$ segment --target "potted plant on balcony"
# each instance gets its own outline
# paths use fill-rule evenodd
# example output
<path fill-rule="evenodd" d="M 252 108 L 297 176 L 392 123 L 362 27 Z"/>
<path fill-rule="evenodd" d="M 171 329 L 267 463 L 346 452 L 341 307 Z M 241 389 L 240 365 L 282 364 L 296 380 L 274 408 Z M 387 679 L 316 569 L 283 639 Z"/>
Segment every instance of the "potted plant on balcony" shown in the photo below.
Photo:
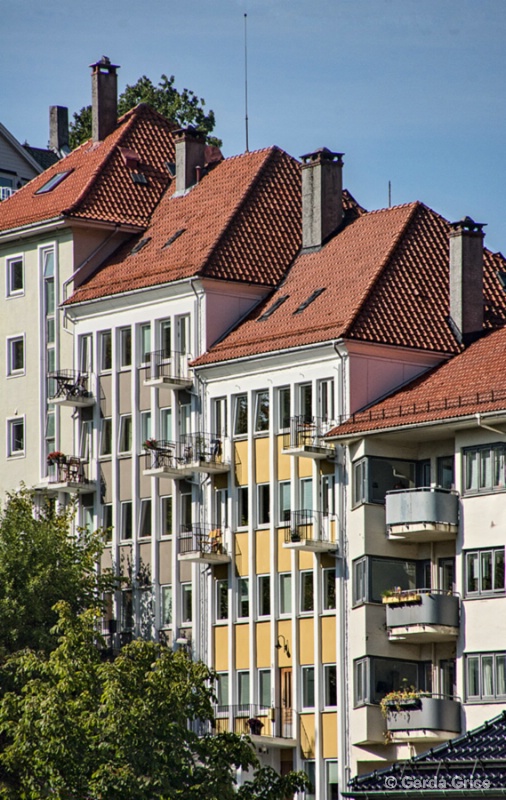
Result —
<path fill-rule="evenodd" d="M 387 605 L 398 604 L 421 603 L 421 594 L 416 590 L 402 590 L 401 587 L 394 587 L 393 589 L 382 591 L 382 603 Z"/>
<path fill-rule="evenodd" d="M 420 708 L 421 704 L 421 698 L 428 694 L 412 686 L 407 687 L 406 682 L 402 688 L 390 692 L 381 699 L 380 703 L 381 713 L 385 719 L 389 712 L 398 712 L 406 710 L 411 710 Z"/>
<path fill-rule="evenodd" d="M 66 463 L 66 456 L 63 452 L 59 451 L 54 451 L 49 453 L 47 457 L 47 461 L 48 465 L 55 465 L 53 464 L 61 465 Z"/>
<path fill-rule="evenodd" d="M 143 445 L 144 449 L 148 450 L 152 450 L 157 448 L 158 444 L 156 439 L 153 438 L 149 438 L 144 441 Z"/>

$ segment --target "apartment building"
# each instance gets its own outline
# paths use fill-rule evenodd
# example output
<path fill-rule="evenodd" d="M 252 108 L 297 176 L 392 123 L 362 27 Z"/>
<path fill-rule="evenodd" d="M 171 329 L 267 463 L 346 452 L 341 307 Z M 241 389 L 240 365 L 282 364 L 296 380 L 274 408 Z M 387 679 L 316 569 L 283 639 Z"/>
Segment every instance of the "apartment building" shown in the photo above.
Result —
<path fill-rule="evenodd" d="M 455 598 L 442 592 L 452 584 L 456 529 L 433 544 L 386 541 L 382 502 L 386 489 L 409 490 L 386 484 L 395 471 L 405 480 L 450 487 L 457 481 L 449 436 L 417 450 L 404 438 L 383 453 L 383 432 L 364 437 L 361 429 L 335 426 L 396 389 L 448 362 L 448 367 L 473 352 L 472 339 L 505 323 L 506 305 L 499 274 L 506 272 L 504 258 L 483 248 L 482 227 L 468 220 L 453 226 L 420 202 L 367 213 L 342 186 L 343 155 L 322 148 L 302 157 L 302 164 L 275 147 L 226 159 L 191 130 L 181 130 L 144 105 L 116 120 L 116 66 L 105 59 L 92 66 L 94 137 L 0 206 L 0 261 L 7 277 L 1 316 L 6 355 L 0 357 L 4 430 L 0 432 L 1 494 L 25 482 L 63 503 L 78 498 L 77 522 L 110 531 L 103 561 L 130 579 L 110 602 L 104 629 L 113 648 L 139 635 L 155 637 L 205 660 L 218 672 L 216 728 L 251 734 L 262 761 L 281 771 L 303 767 L 311 777 L 317 799 L 333 800 L 350 775 L 405 756 L 408 746 L 392 741 L 385 747 L 377 695 L 356 703 L 354 669 L 369 681 L 371 657 L 408 662 L 424 676 L 423 690 L 445 691 L 459 671 L 452 664 L 456 624 L 429 642 L 421 632 L 405 644 L 400 631 L 395 642 L 383 631 L 385 606 L 356 593 L 355 573 L 377 590 L 376 562 L 402 592 L 404 573 L 420 588 L 442 587 L 441 602 L 455 615 Z M 396 461 L 385 478 L 382 458 Z M 364 493 L 352 502 L 351 486 Z"/>
<path fill-rule="evenodd" d="M 505 476 L 505 394 L 502 365 L 506 339 L 504 327 L 472 343 L 464 352 L 366 411 L 354 415 L 336 430 L 336 442 L 346 443 L 348 486 L 347 536 L 350 570 L 347 648 L 350 677 L 348 692 L 350 759 L 353 774 L 360 774 L 411 757 L 480 726 L 506 708 L 506 632 L 502 610 L 505 593 L 504 553 L 506 540 L 504 504 Z"/>

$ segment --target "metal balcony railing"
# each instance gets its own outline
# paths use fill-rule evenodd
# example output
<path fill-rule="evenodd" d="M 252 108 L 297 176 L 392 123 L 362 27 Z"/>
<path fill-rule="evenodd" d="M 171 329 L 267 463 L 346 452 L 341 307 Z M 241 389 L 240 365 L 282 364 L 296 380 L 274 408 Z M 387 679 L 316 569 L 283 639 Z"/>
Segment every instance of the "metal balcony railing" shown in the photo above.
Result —
<path fill-rule="evenodd" d="M 331 542 L 331 533 L 330 516 L 318 511 L 303 509 L 290 512 L 290 525 L 285 532 L 285 542 L 299 542 L 303 541 L 322 542 Z"/>
<path fill-rule="evenodd" d="M 222 526 L 215 524 L 203 524 L 199 523 L 190 525 L 190 530 L 184 530 L 179 533 L 179 552 L 182 554 L 195 553 L 203 557 L 217 555 L 226 555 L 227 551 L 225 538 L 226 536 L 226 529 Z"/>
<path fill-rule="evenodd" d="M 75 370 L 69 369 L 48 372 L 48 402 L 61 401 L 79 401 L 84 399 L 89 401 L 92 397 L 89 386 L 89 378 L 88 374 Z"/>
<path fill-rule="evenodd" d="M 225 731 L 256 736 L 261 736 L 285 739 L 293 739 L 295 734 L 295 712 L 290 708 L 266 707 L 256 704 L 239 704 L 234 706 L 220 705 L 215 705 L 215 717 L 214 730 L 221 732 Z"/>
<path fill-rule="evenodd" d="M 192 357 L 188 354 L 172 350 L 163 349 L 154 351 L 149 355 L 149 364 L 146 369 L 146 379 L 156 381 L 161 379 L 177 385 L 178 384 L 184 385 L 192 382 L 192 378 L 188 364 Z"/>
<path fill-rule="evenodd" d="M 89 484 L 85 469 L 86 463 L 80 457 L 60 454 L 52 458 L 48 457 L 48 485 L 63 484 L 70 486 L 85 486 Z"/>
<path fill-rule="evenodd" d="M 328 454 L 334 453 L 334 445 L 323 437 L 333 427 L 335 423 L 329 420 L 318 417 L 313 417 L 304 415 L 300 415 L 290 418 L 290 430 L 283 435 L 283 450 L 316 452 L 323 451 Z"/>
<path fill-rule="evenodd" d="M 149 440 L 144 444 L 146 462 L 145 469 L 151 469 L 168 468 L 187 472 L 192 470 L 199 471 L 226 471 L 230 465 L 230 460 L 225 451 L 225 443 L 222 438 L 213 434 L 199 433 L 183 435 L 179 441 Z"/>

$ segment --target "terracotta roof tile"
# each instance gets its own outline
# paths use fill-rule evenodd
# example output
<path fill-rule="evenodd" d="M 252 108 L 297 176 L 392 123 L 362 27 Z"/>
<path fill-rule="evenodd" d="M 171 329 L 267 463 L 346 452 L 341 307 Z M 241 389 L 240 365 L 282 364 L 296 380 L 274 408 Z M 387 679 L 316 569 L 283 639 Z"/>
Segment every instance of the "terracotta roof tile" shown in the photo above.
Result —
<path fill-rule="evenodd" d="M 422 203 L 416 203 L 360 214 L 317 252 L 300 253 L 284 283 L 228 336 L 195 362 L 199 365 L 315 343 L 339 337 L 446 353 L 457 353 L 461 349 L 448 323 L 449 307 L 449 223 Z M 490 328 L 506 322 L 506 297 L 497 278 L 497 270 L 506 270 L 505 257 L 485 251 L 484 261 L 485 328 Z M 326 291 L 300 315 L 294 315 L 297 306 L 318 287 L 326 287 Z M 257 321 L 284 294 L 289 299 L 264 321 Z"/>
<path fill-rule="evenodd" d="M 504 377 L 504 364 L 506 360 L 506 326 L 487 334 L 449 361 L 420 377 L 382 401 L 361 412 L 357 412 L 341 425 L 330 432 L 329 436 L 349 435 L 367 431 L 375 431 L 466 416 L 481 413 L 506 410 L 506 385 Z"/>
<path fill-rule="evenodd" d="M 117 129 L 102 142 L 88 141 L 38 176 L 0 205 L 0 232 L 62 216 L 104 221 L 141 227 L 146 225 L 157 202 L 171 180 L 165 165 L 166 160 L 173 161 L 175 152 L 172 131 L 177 127 L 148 106 L 141 104 L 119 119 Z M 120 151 L 119 147 L 135 150 L 140 156 L 139 170 L 147 176 L 147 185 L 135 184 Z M 58 186 L 46 193 L 36 194 L 51 177 L 66 171 L 70 173 Z"/>
<path fill-rule="evenodd" d="M 150 237 L 149 243 L 134 255 L 130 255 L 135 240 L 124 245 L 85 283 L 77 289 L 68 302 L 75 303 L 199 275 L 204 277 L 263 284 L 272 286 L 278 283 L 300 248 L 300 175 L 298 163 L 277 147 L 228 158 L 217 165 L 184 196 L 174 196 L 174 187 L 170 187 L 153 214 L 149 225 L 142 238 Z"/>

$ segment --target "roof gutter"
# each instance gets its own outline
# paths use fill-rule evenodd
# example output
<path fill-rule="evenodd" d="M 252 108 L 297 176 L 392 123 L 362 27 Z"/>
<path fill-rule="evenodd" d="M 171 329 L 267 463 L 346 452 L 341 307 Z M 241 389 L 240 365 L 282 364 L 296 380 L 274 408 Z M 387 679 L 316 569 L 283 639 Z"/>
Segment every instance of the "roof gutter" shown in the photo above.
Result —
<path fill-rule="evenodd" d="M 492 432 L 502 436 L 506 436 L 506 432 L 498 430 L 498 429 L 492 427 L 485 424 L 481 421 L 482 416 L 480 413 L 476 413 L 475 417 L 477 422 L 478 426 Z"/>

